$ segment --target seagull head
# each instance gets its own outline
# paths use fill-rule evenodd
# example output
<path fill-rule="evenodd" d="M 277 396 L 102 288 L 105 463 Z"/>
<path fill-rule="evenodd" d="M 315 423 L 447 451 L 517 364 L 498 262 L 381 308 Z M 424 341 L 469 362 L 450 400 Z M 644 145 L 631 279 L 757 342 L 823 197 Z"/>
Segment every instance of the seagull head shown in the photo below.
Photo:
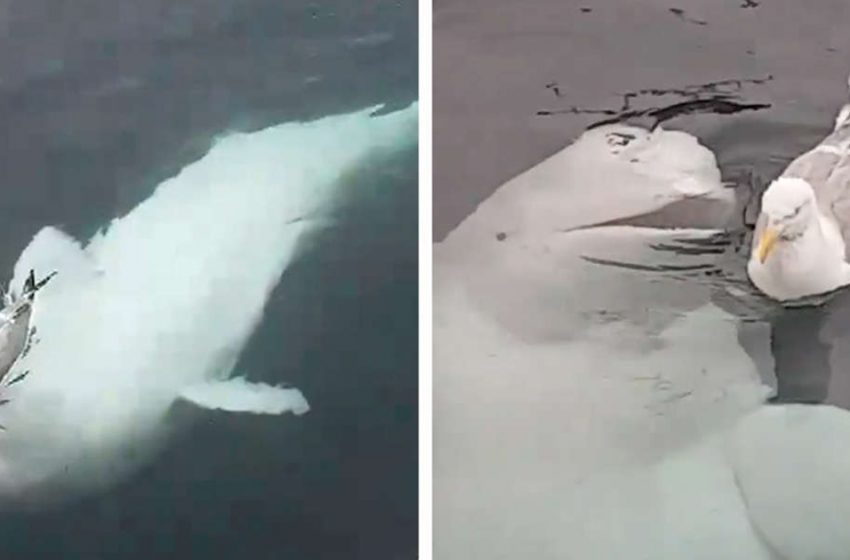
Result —
<path fill-rule="evenodd" d="M 772 182 L 762 197 L 761 219 L 765 221 L 760 237 L 756 239 L 755 254 L 761 263 L 765 262 L 778 244 L 792 242 L 804 234 L 815 217 L 816 201 L 814 192 L 810 184 L 803 179 L 783 177 Z"/>

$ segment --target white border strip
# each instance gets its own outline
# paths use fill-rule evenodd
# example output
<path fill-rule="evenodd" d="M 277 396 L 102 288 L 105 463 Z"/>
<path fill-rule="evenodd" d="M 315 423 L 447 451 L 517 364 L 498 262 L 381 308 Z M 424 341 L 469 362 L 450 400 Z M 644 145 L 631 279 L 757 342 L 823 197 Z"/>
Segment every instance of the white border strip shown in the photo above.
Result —
<path fill-rule="evenodd" d="M 433 0 L 419 0 L 419 229 L 419 477 L 419 559 L 431 560 L 432 556 L 432 255 L 433 251 L 432 240 L 432 26 Z"/>

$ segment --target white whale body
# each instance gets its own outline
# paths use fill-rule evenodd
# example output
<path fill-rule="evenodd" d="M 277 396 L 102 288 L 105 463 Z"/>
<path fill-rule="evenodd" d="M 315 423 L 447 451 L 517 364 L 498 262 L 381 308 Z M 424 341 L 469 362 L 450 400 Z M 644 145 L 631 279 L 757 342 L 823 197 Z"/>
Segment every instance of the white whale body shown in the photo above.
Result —
<path fill-rule="evenodd" d="M 416 144 L 417 104 L 403 110 L 377 117 L 370 116 L 375 108 L 304 123 L 288 123 L 252 133 L 229 135 L 217 141 L 208 154 L 156 188 L 150 197 L 83 244 L 53 227 L 42 228 L 19 257 L 9 286 L 20 287 L 31 270 L 58 273 L 35 298 L 31 320 L 39 332 L 34 346 L 13 365 L 0 388 L 0 398 L 9 400 L 0 410 L 0 506 L 40 507 L 109 486 L 149 459 L 172 431 L 166 415 L 175 402 L 182 399 L 210 409 L 271 414 L 307 412 L 309 404 L 297 389 L 269 386 L 231 377 L 242 348 L 262 317 L 265 303 L 307 232 L 325 222 L 336 198 L 346 190 L 345 174 L 375 157 L 386 157 Z M 25 380 L 8 384 L 26 372 Z"/>

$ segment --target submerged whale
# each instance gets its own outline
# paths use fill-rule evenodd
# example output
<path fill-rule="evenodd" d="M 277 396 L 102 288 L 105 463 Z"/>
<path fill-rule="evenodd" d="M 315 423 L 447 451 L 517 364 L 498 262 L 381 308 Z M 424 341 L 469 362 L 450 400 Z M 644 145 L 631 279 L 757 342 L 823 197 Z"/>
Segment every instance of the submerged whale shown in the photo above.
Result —
<path fill-rule="evenodd" d="M 305 413 L 310 407 L 297 389 L 254 383 L 233 375 L 242 348 L 262 318 L 265 302 L 311 230 L 326 224 L 338 199 L 348 194 L 345 175 L 368 162 L 414 147 L 417 135 L 417 103 L 402 110 L 373 117 L 376 107 L 308 122 L 287 123 L 256 132 L 231 134 L 218 139 L 204 157 L 159 185 L 147 199 L 82 243 L 51 225 L 38 232 L 17 259 L 8 292 L 21 294 L 32 270 L 57 273 L 32 301 L 30 322 L 37 331 L 36 343 L 21 351 L 0 383 L 0 507 L 41 508 L 111 486 L 153 457 L 176 429 L 168 412 L 178 400 L 204 408 L 264 414 Z"/>

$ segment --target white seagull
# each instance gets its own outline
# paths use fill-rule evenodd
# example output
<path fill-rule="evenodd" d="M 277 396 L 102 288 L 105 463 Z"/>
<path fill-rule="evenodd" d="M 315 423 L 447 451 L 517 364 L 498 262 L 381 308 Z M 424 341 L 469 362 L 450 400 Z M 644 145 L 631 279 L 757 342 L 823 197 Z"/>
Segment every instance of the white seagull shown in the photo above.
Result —
<path fill-rule="evenodd" d="M 838 114 L 833 132 L 814 148 L 795 159 L 782 174 L 763 192 L 761 212 L 756 225 L 748 268 L 749 277 L 758 289 L 775 300 L 784 301 L 826 293 L 850 284 L 850 249 L 847 244 L 850 239 L 850 104 L 846 104 Z"/>

